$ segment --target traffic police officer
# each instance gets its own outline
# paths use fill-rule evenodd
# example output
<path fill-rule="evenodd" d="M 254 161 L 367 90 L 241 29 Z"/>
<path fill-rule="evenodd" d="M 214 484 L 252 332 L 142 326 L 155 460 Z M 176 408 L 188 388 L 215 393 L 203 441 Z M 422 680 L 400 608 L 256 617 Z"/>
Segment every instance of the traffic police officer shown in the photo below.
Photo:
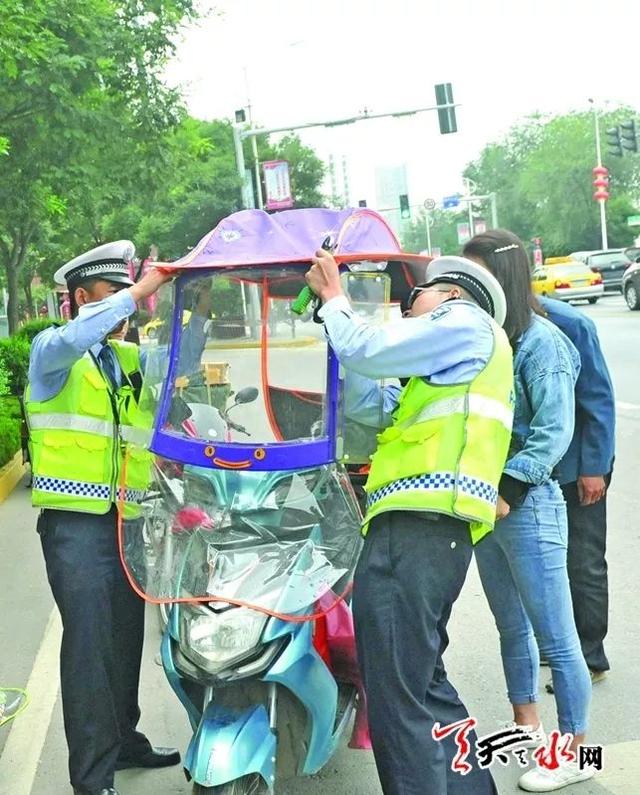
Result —
<path fill-rule="evenodd" d="M 69 750 L 70 779 L 75 795 L 116 795 L 113 771 L 133 767 L 158 767 L 179 764 L 180 756 L 176 749 L 152 747 L 146 737 L 135 729 L 139 720 L 138 691 L 144 624 L 144 604 L 128 585 L 119 560 L 116 531 L 117 508 L 123 455 L 121 442 L 122 430 L 136 410 L 141 383 L 139 352 L 135 345 L 108 338 L 111 333 L 136 311 L 136 303 L 152 294 L 172 275 L 153 268 L 135 285 L 129 277 L 128 265 L 135 251 L 129 240 L 101 245 L 69 262 L 55 273 L 56 282 L 68 286 L 72 319 L 64 326 L 47 328 L 33 339 L 25 404 L 29 427 L 33 480 L 33 504 L 41 509 L 38 524 L 49 581 L 62 618 L 61 681 L 65 731 Z M 134 465 L 131 476 L 137 488 L 126 488 L 125 510 L 134 515 L 146 482 Z"/>
<path fill-rule="evenodd" d="M 496 792 L 492 776 L 470 757 L 471 768 L 465 776 L 451 768 L 457 750 L 453 735 L 470 717 L 448 677 L 441 657 L 448 644 L 446 627 L 453 604 L 461 591 L 472 554 L 472 547 L 494 528 L 499 484 L 511 437 L 513 389 L 512 353 L 503 328 L 507 305 L 500 285 L 486 269 L 461 257 L 441 257 L 428 264 L 425 283 L 416 287 L 409 298 L 407 318 L 376 327 L 360 320 L 343 294 L 336 263 L 328 252 L 318 251 L 306 281 L 325 304 L 319 311 L 332 347 L 346 371 L 345 410 L 348 416 L 381 429 L 366 486 L 368 504 L 364 522 L 365 542 L 355 575 L 353 604 L 358 655 L 367 695 L 370 734 L 384 795 L 488 795 Z M 403 389 L 392 385 L 382 388 L 372 378 L 409 379 Z M 443 731 L 440 743 L 433 738 L 439 723 Z M 476 733 L 469 731 L 468 740 L 473 751 Z"/>

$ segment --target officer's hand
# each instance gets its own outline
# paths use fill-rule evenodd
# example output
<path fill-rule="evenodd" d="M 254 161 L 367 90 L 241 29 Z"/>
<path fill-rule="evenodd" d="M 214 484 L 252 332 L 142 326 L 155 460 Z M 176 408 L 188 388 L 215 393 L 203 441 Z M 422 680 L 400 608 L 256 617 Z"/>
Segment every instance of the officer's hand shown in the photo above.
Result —
<path fill-rule="evenodd" d="M 510 511 L 510 507 L 508 503 L 499 495 L 496 508 L 496 521 L 500 520 L 508 515 Z"/>
<path fill-rule="evenodd" d="M 177 269 L 153 267 L 147 271 L 143 277 L 133 286 L 129 288 L 132 297 L 135 302 L 145 299 L 157 291 L 162 285 L 171 280 L 177 271 Z"/>
<path fill-rule="evenodd" d="M 606 483 L 603 476 L 579 476 L 577 483 L 578 493 L 580 504 L 585 506 L 597 503 L 605 496 L 606 490 Z"/>
<path fill-rule="evenodd" d="M 305 276 L 307 283 L 313 292 L 325 303 L 332 298 L 343 294 L 338 267 L 334 257 L 326 250 L 320 248 L 312 259 L 312 266 Z"/>

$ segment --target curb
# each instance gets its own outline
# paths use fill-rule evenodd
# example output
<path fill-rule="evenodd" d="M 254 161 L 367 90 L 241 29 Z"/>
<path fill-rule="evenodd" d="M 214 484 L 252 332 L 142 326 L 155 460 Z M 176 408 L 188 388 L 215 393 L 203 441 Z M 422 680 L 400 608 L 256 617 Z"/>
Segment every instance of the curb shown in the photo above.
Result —
<path fill-rule="evenodd" d="M 9 462 L 5 466 L 0 469 L 0 504 L 4 502 L 14 489 L 17 484 L 22 478 L 25 472 L 25 465 L 22 460 L 22 452 L 20 449 Z"/>

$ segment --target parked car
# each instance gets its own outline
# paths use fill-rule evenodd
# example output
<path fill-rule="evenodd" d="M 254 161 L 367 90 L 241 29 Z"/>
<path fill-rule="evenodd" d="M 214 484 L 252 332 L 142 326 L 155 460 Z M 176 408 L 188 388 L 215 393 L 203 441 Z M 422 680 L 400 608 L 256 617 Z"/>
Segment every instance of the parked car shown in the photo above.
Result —
<path fill-rule="evenodd" d="M 570 255 L 573 259 L 583 262 L 593 271 L 602 275 L 605 290 L 609 290 L 616 291 L 621 289 L 623 273 L 632 262 L 622 249 L 609 249 L 589 251 L 575 252 Z"/>
<path fill-rule="evenodd" d="M 532 285 L 534 293 L 566 301 L 575 300 L 586 300 L 594 305 L 604 292 L 603 280 L 601 275 L 595 273 L 584 264 L 569 258 L 562 258 L 562 262 L 557 259 L 534 270 L 532 278 Z"/>
<path fill-rule="evenodd" d="M 622 287 L 622 291 L 626 302 L 630 310 L 640 310 L 640 261 L 636 261 L 626 270 L 623 276 Z"/>

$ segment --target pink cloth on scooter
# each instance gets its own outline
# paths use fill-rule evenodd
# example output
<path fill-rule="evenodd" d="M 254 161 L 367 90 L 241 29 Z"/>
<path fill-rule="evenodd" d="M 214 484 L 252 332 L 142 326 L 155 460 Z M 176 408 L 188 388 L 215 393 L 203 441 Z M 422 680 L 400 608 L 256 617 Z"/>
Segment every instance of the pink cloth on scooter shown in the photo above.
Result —
<path fill-rule="evenodd" d="M 329 609 L 337 597 L 332 591 L 329 591 L 318 600 L 319 609 L 328 611 L 325 616 L 328 644 L 334 676 L 339 680 L 350 683 L 356 686 L 358 691 L 358 700 L 352 734 L 349 744 L 349 748 L 371 750 L 371 745 L 366 710 L 366 698 L 363 687 L 357 659 L 353 620 L 351 609 L 343 600 L 339 600 L 333 609 Z"/>

